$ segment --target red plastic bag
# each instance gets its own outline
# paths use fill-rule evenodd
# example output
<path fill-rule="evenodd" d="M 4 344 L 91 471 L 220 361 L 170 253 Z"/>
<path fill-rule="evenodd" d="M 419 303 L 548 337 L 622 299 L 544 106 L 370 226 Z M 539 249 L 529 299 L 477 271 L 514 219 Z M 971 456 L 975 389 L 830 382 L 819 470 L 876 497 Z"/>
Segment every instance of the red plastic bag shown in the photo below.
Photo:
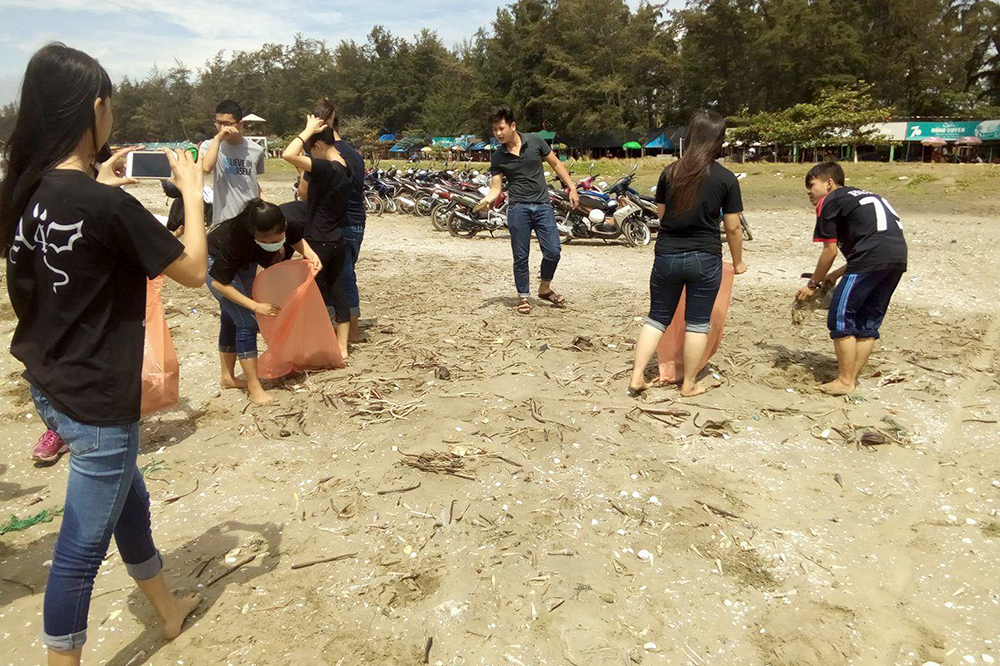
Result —
<path fill-rule="evenodd" d="M 277 305 L 282 309 L 276 317 L 258 316 L 259 328 L 267 344 L 267 350 L 260 357 L 258 371 L 261 379 L 274 379 L 305 370 L 344 367 L 335 329 L 330 320 L 326 306 L 315 282 L 316 272 L 306 260 L 294 260 L 279 263 L 264 270 L 256 278 L 253 287 L 253 300 Z"/>
<path fill-rule="evenodd" d="M 685 332 L 684 310 L 685 306 L 685 294 L 682 293 L 675 315 L 670 325 L 662 337 L 657 350 L 658 361 L 660 373 L 660 382 L 677 382 L 683 378 L 683 344 Z M 722 281 L 711 316 L 711 325 L 706 352 L 699 366 L 699 371 L 705 366 L 721 345 L 726 319 L 731 298 L 734 276 L 733 266 L 729 263 L 724 263 Z"/>
<path fill-rule="evenodd" d="M 171 407 L 179 402 L 179 365 L 176 353 L 165 317 L 161 299 L 161 289 L 165 279 L 162 275 L 147 282 L 145 340 L 142 373 L 141 412 L 142 416 Z"/>

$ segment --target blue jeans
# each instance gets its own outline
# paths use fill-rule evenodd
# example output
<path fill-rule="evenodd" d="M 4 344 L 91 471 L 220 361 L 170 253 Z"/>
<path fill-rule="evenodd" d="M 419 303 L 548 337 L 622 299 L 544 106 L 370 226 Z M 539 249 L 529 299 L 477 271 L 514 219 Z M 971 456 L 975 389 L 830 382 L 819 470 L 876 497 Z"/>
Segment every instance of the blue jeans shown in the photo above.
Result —
<path fill-rule="evenodd" d="M 645 323 L 664 331 L 671 324 L 683 290 L 685 294 L 685 313 L 686 331 L 696 333 L 709 333 L 711 315 L 722 280 L 722 257 L 716 254 L 700 251 L 690 251 L 676 254 L 664 254 L 655 256 L 650 279 L 650 311 Z"/>
<path fill-rule="evenodd" d="M 345 246 L 345 255 L 342 269 L 344 289 L 352 317 L 360 317 L 361 311 L 355 266 L 359 256 L 364 236 L 365 225 L 350 224 L 343 229 L 343 238 Z"/>
<path fill-rule="evenodd" d="M 879 330 L 892 296 L 900 281 L 905 269 L 901 267 L 892 267 L 871 272 L 847 274 L 838 283 L 833 295 L 828 315 L 828 327 L 831 333 L 831 338 L 855 337 L 865 339 L 879 339 L 880 335 Z"/>
<path fill-rule="evenodd" d="M 162 559 L 153 542 L 150 525 L 149 498 L 142 476 L 136 465 L 139 440 L 139 422 L 122 426 L 94 426 L 77 422 L 55 408 L 39 390 L 32 386 L 31 393 L 37 412 L 47 428 L 58 433 L 70 449 L 68 484 L 62 520 L 45 591 L 42 641 L 49 648 L 66 651 L 81 647 L 86 641 L 87 618 L 95 576 L 109 548 L 112 534 L 128 573 L 133 579 L 146 580 L 155 577 L 162 570 Z"/>
<path fill-rule="evenodd" d="M 219 302 L 221 311 L 220 316 L 219 351 L 223 353 L 235 353 L 239 359 L 257 358 L 258 354 L 257 345 L 258 325 L 255 313 L 228 299 L 212 287 L 212 277 L 208 275 L 206 282 L 211 293 Z M 252 300 L 252 287 L 256 274 L 257 264 L 253 264 L 236 275 L 230 285 Z M 207 270 L 211 271 L 214 260 L 209 257 Z"/>
<path fill-rule="evenodd" d="M 530 297 L 529 255 L 532 229 L 535 233 L 542 253 L 541 280 L 546 281 L 552 280 L 560 258 L 561 246 L 554 212 L 551 203 L 512 203 L 508 210 L 508 223 L 513 255 L 513 269 L 515 284 L 520 297 Z"/>

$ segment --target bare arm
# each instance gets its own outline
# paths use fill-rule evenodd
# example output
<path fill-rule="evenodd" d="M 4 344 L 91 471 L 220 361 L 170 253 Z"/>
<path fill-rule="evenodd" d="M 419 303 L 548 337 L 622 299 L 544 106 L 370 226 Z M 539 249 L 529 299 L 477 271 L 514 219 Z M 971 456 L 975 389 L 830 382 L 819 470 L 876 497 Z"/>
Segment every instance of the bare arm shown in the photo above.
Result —
<path fill-rule="evenodd" d="M 304 172 L 300 171 L 299 174 L 298 195 L 300 200 L 307 201 L 308 197 L 308 192 L 309 184 L 307 180 L 303 177 Z"/>
<path fill-rule="evenodd" d="M 230 284 L 223 284 L 211 278 L 212 288 L 234 303 L 252 311 L 257 311 L 258 303 L 245 295 L 236 288 Z"/>
<path fill-rule="evenodd" d="M 558 177 L 569 190 L 569 197 L 570 203 L 575 209 L 579 204 L 579 196 L 575 185 L 568 171 L 552 150 L 544 159 L 546 163 L 550 165 Z"/>
<path fill-rule="evenodd" d="M 310 115 L 307 117 L 305 129 L 291 141 L 282 154 L 282 158 L 300 170 L 306 172 L 311 171 L 312 163 L 311 157 L 302 154 L 305 142 L 314 135 L 324 130 L 326 126 L 324 121 L 314 116 Z"/>
<path fill-rule="evenodd" d="M 812 281 L 817 284 L 822 282 L 826 277 L 830 270 L 838 254 L 838 248 L 836 243 L 835 242 L 825 243 L 823 249 L 812 277 Z"/>
<path fill-rule="evenodd" d="M 227 127 L 218 132 L 213 139 L 201 162 L 201 167 L 204 174 L 208 174 L 213 172 L 217 163 L 220 143 L 237 131 L 233 128 Z"/>
<path fill-rule="evenodd" d="M 822 251 L 815 270 L 809 284 L 819 284 L 825 279 L 837 256 L 838 252 L 838 245 L 834 242 L 824 243 L 824 247 Z M 811 297 L 815 290 L 807 284 L 801 288 L 796 295 L 796 301 L 802 301 Z"/>
<path fill-rule="evenodd" d="M 724 214 L 724 226 L 734 268 L 736 274 L 741 274 L 747 269 L 742 257 L 743 241 L 743 236 L 740 221 L 740 213 Z"/>
<path fill-rule="evenodd" d="M 311 157 L 302 154 L 305 139 L 300 134 L 291 141 L 282 154 L 282 158 L 302 172 L 307 172 L 311 171 L 312 163 Z"/>
<path fill-rule="evenodd" d="M 502 191 L 503 177 L 499 174 L 494 174 L 492 177 L 490 190 L 484 198 L 475 206 L 475 210 L 478 211 L 484 210 L 491 205 L 498 198 Z"/>
<path fill-rule="evenodd" d="M 317 272 L 322 269 L 322 263 L 319 257 L 315 253 L 306 240 L 302 239 L 297 243 L 293 245 L 294 249 L 298 252 L 308 261 L 309 261 Z"/>
<path fill-rule="evenodd" d="M 224 297 L 232 302 L 260 315 L 272 317 L 277 315 L 280 311 L 281 307 L 271 304 L 258 302 L 245 295 L 236 288 L 230 284 L 223 284 L 211 278 L 211 286 Z"/>
<path fill-rule="evenodd" d="M 185 220 L 183 236 L 184 252 L 164 270 L 164 275 L 184 286 L 196 288 L 205 283 L 207 268 L 207 243 L 204 222 L 204 205 L 202 193 L 203 183 L 203 171 L 186 151 L 181 152 L 166 150 L 171 162 L 173 174 L 171 181 L 181 191 L 184 204 Z"/>

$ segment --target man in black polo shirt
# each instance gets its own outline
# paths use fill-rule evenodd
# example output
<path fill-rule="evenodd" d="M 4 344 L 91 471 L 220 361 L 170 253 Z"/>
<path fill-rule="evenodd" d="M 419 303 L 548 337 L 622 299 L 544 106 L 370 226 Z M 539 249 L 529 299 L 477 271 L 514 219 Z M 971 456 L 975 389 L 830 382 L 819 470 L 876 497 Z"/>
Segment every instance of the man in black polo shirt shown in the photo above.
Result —
<path fill-rule="evenodd" d="M 543 161 L 550 165 L 569 190 L 569 201 L 574 208 L 579 204 L 579 196 L 568 172 L 544 140 L 533 134 L 523 134 L 517 131 L 514 113 L 508 107 L 496 107 L 490 115 L 494 135 L 501 144 L 493 154 L 490 170 L 492 175 L 491 190 L 476 208 L 480 211 L 492 204 L 502 191 L 503 178 L 507 177 L 509 202 L 508 220 L 513 256 L 513 272 L 519 299 L 517 311 L 522 314 L 531 314 L 529 260 L 531 232 L 535 231 L 542 253 L 541 276 L 538 297 L 560 307 L 565 299 L 551 289 L 551 284 L 560 256 L 560 239 L 543 169 Z"/>

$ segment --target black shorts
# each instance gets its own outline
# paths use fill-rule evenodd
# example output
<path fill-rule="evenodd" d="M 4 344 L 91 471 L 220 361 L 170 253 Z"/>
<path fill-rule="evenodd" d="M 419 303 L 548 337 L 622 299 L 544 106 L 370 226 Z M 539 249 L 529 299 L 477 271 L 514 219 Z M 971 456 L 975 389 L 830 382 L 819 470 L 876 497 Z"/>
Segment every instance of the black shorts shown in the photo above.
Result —
<path fill-rule="evenodd" d="M 833 339 L 848 337 L 875 339 L 880 337 L 879 330 L 893 294 L 906 268 L 892 267 L 871 272 L 846 274 L 839 282 L 833 295 L 828 317 L 828 327 Z"/>

